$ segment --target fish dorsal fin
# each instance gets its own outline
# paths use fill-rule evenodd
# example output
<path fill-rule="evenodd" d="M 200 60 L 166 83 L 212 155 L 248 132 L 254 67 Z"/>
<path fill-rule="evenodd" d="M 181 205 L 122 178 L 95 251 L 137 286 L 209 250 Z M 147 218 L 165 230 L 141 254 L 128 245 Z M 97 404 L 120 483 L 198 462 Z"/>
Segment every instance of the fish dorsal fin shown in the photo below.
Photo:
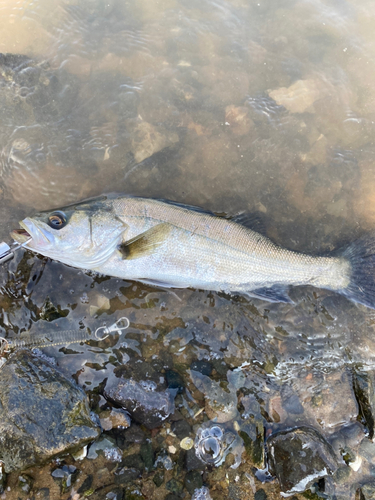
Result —
<path fill-rule="evenodd" d="M 155 250 L 163 244 L 173 229 L 173 227 L 166 223 L 161 223 L 129 240 L 124 242 L 119 245 L 118 249 L 122 255 L 123 259 L 134 259 L 147 256 L 155 252 Z"/>
<path fill-rule="evenodd" d="M 288 294 L 288 289 L 283 285 L 275 285 L 271 287 L 265 287 L 252 290 L 246 293 L 248 296 L 265 300 L 272 302 L 294 303 L 291 299 Z"/>
<path fill-rule="evenodd" d="M 161 202 L 181 208 L 182 208 L 199 213 L 215 216 L 215 213 L 209 210 L 196 206 L 173 201 L 173 200 L 164 199 L 160 199 Z"/>
<path fill-rule="evenodd" d="M 230 218 L 230 220 L 247 228 L 262 234 L 266 236 L 266 229 L 263 221 L 261 217 L 258 213 L 252 213 L 244 212 Z"/>

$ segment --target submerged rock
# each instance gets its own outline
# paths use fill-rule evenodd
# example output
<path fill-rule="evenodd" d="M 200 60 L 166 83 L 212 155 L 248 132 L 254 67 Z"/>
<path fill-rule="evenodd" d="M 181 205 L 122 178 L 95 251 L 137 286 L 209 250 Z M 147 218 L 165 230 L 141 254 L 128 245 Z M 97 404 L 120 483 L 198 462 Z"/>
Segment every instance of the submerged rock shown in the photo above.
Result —
<path fill-rule="evenodd" d="M 267 440 L 269 467 L 270 473 L 278 478 L 282 492 L 292 495 L 294 493 L 303 492 L 310 484 L 318 479 L 328 475 L 332 475 L 337 469 L 339 464 L 329 443 L 314 429 L 307 427 L 300 427 L 287 431 L 283 431 L 270 436 Z"/>
<path fill-rule="evenodd" d="M 361 416 L 367 427 L 369 432 L 369 438 L 372 439 L 374 435 L 374 425 L 375 403 L 375 383 L 374 372 L 354 372 L 353 377 L 353 384 L 355 396 L 357 400 Z"/>
<path fill-rule="evenodd" d="M 122 429 L 130 427 L 131 422 L 129 417 L 124 411 L 120 409 L 113 408 L 109 410 L 106 410 L 100 413 L 100 423 L 104 431 L 115 429 Z"/>
<path fill-rule="evenodd" d="M 113 375 L 107 382 L 104 392 L 105 397 L 126 409 L 134 420 L 150 429 L 157 427 L 174 411 L 174 397 L 176 391 L 164 390 L 158 390 L 157 385 L 150 381 L 141 383 L 131 379 L 118 378 Z"/>
<path fill-rule="evenodd" d="M 360 500 L 374 500 L 375 498 L 375 481 L 372 481 L 362 486 L 360 490 Z"/>
<path fill-rule="evenodd" d="M 4 469 L 6 473 L 41 464 L 62 453 L 81 448 L 87 443 L 97 438 L 100 433 L 100 428 L 91 419 L 86 395 L 75 383 L 67 379 L 55 368 L 47 362 L 34 356 L 29 351 L 19 351 L 7 361 L 0 371 L 0 460 L 4 462 Z"/>

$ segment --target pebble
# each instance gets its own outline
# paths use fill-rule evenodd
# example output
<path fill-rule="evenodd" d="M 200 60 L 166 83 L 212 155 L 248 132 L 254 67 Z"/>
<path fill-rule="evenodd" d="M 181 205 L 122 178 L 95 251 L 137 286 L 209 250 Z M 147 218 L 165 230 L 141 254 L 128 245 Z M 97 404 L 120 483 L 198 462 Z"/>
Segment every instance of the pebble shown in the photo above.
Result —
<path fill-rule="evenodd" d="M 185 438 L 181 440 L 180 445 L 181 448 L 185 450 L 189 450 L 194 447 L 194 443 L 193 439 L 189 437 L 185 437 Z"/>

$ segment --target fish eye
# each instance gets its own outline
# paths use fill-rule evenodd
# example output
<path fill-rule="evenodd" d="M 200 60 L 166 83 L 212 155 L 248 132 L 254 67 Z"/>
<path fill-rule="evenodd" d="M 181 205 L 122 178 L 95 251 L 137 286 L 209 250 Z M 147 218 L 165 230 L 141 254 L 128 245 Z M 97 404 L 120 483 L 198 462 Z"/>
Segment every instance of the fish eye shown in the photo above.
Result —
<path fill-rule="evenodd" d="M 62 212 L 54 212 L 49 216 L 48 220 L 48 224 L 51 228 L 56 229 L 58 230 L 66 226 L 67 220 L 65 214 Z"/>

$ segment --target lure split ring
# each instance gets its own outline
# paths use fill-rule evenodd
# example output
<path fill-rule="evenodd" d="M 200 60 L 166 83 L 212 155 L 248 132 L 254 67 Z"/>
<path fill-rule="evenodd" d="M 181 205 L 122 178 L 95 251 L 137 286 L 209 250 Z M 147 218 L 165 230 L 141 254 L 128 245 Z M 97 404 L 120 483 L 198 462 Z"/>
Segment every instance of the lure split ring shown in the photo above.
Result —
<path fill-rule="evenodd" d="M 130 322 L 128 318 L 126 317 L 122 317 L 113 324 L 108 327 L 104 326 L 100 327 L 95 330 L 95 336 L 97 340 L 102 341 L 106 339 L 109 335 L 111 333 L 116 332 L 120 334 L 130 326 Z M 104 336 L 100 337 L 98 333 L 102 331 L 104 335 Z M 125 326 L 124 326 L 120 323 L 125 323 Z"/>

